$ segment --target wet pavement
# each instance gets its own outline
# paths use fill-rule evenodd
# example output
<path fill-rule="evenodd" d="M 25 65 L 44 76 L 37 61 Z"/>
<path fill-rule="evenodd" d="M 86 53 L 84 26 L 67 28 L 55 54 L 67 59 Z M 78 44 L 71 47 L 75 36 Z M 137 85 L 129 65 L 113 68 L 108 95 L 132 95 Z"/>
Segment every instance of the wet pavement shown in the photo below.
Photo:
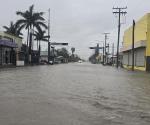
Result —
<path fill-rule="evenodd" d="M 117 69 L 113 67 L 99 65 L 95 65 L 88 63 L 76 63 L 72 64 L 65 64 L 50 66 L 38 66 L 17 68 L 3 69 L 0 72 L 0 125 L 150 125 L 150 74 L 143 72 L 133 72 L 120 69 Z"/>

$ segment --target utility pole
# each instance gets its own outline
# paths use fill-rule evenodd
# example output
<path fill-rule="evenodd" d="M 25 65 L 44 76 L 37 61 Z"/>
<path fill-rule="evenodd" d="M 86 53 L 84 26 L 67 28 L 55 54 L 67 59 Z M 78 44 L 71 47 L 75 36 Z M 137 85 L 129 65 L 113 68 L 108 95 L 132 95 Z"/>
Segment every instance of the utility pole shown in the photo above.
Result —
<path fill-rule="evenodd" d="M 51 47 L 50 42 L 50 7 L 48 10 L 48 65 L 50 61 L 50 45 Z"/>
<path fill-rule="evenodd" d="M 52 60 L 54 64 L 55 55 L 54 52 L 55 54 L 55 46 L 51 46 L 53 53 L 53 57 Z"/>
<path fill-rule="evenodd" d="M 128 12 L 122 10 L 128 9 L 126 8 L 128 7 L 118 8 L 120 7 L 114 8 L 113 6 L 113 10 L 116 10 L 112 13 L 114 14 L 118 14 L 118 36 L 117 49 L 117 69 L 119 65 L 119 46 L 120 38 L 120 34 L 121 20 L 121 15 L 124 15 Z"/>
<path fill-rule="evenodd" d="M 99 44 L 98 42 L 96 49 L 95 50 L 95 54 L 98 55 L 99 55 Z"/>
<path fill-rule="evenodd" d="M 108 50 L 108 55 L 109 53 L 109 46 L 110 48 L 109 44 L 110 43 L 107 44 Z"/>
<path fill-rule="evenodd" d="M 109 42 L 107 45 L 108 51 L 107 49 L 107 54 L 109 57 Z M 108 62 L 108 56 L 107 58 L 107 64 Z"/>
<path fill-rule="evenodd" d="M 133 19 L 133 23 L 132 36 L 132 71 L 134 71 L 134 42 L 135 30 L 135 21 Z"/>
<path fill-rule="evenodd" d="M 103 62 L 102 62 L 104 66 L 104 51 L 105 53 L 104 48 L 105 50 L 104 45 L 104 41 L 94 40 L 97 41 L 103 44 L 103 46 L 99 48 L 103 49 L 102 50 L 103 56 L 102 54 Z"/>
<path fill-rule="evenodd" d="M 112 45 L 112 66 L 114 61 L 114 59 L 113 61 L 114 51 L 114 42 Z"/>
<path fill-rule="evenodd" d="M 107 35 L 111 33 L 103 33 L 105 36 L 105 45 L 104 43 L 105 48 L 105 50 L 104 48 L 105 54 L 104 63 L 106 63 L 106 59 L 107 55 L 106 50 L 106 46 L 108 37 L 109 36 Z"/>
<path fill-rule="evenodd" d="M 89 47 L 89 49 L 94 49 L 95 50 L 95 54 L 100 52 L 98 51 L 101 49 L 103 49 L 103 53 L 104 55 L 104 45 L 103 47 L 99 47 L 99 42 L 96 47 Z M 103 56 L 103 57 L 104 57 L 105 56 Z"/>
<path fill-rule="evenodd" d="M 105 53 L 104 49 L 105 47 L 104 46 L 104 42 L 103 45 L 103 66 L 104 64 L 104 51 Z"/>

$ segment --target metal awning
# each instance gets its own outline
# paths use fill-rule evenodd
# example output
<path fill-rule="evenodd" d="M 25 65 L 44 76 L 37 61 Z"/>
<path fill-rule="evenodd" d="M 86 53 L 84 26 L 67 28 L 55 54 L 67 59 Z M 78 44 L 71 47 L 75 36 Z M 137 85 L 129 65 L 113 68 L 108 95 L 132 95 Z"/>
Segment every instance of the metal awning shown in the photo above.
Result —
<path fill-rule="evenodd" d="M 0 44 L 1 46 L 5 46 L 13 48 L 17 48 L 18 46 L 16 43 L 8 40 L 0 40 Z"/>
<path fill-rule="evenodd" d="M 142 41 L 135 42 L 134 46 L 135 50 L 137 48 L 146 47 L 146 41 L 144 40 L 140 40 Z M 128 46 L 121 48 L 121 52 L 123 52 L 127 51 L 132 50 L 132 45 Z"/>

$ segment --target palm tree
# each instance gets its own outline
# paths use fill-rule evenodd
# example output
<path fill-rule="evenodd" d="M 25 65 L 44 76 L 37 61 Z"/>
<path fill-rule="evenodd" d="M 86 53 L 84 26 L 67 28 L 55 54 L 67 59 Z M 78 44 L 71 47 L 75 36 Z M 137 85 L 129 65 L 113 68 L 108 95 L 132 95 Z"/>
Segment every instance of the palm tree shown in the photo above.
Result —
<path fill-rule="evenodd" d="M 35 40 L 37 40 L 37 48 L 38 46 L 38 42 L 39 44 L 41 40 L 42 41 L 48 42 L 48 40 L 49 36 L 45 35 L 46 31 L 44 31 L 40 30 L 39 32 L 35 31 L 34 36 L 35 36 Z"/>
<path fill-rule="evenodd" d="M 41 41 L 49 42 L 48 41 L 49 36 L 45 35 L 46 31 L 44 31 L 40 30 L 39 32 L 35 31 L 35 34 L 32 34 L 35 36 L 35 40 L 37 40 L 37 48 L 39 53 L 39 57 L 40 57 L 41 45 Z"/>
<path fill-rule="evenodd" d="M 57 50 L 57 55 L 59 56 L 63 56 L 63 57 L 68 59 L 69 57 L 69 53 L 67 49 L 66 48 L 62 48 Z"/>
<path fill-rule="evenodd" d="M 73 55 L 75 51 L 75 48 L 73 47 L 71 48 L 72 54 Z"/>
<path fill-rule="evenodd" d="M 27 47 L 28 45 L 28 40 L 29 42 L 29 54 L 31 54 L 32 39 L 33 31 L 34 33 L 34 29 L 35 27 L 37 31 L 42 31 L 42 27 L 45 28 L 47 28 L 47 25 L 43 22 L 46 20 L 42 17 L 44 13 L 42 12 L 34 12 L 34 5 L 32 5 L 28 8 L 30 9 L 23 12 L 19 11 L 16 12 L 16 14 L 21 16 L 22 18 L 23 19 L 19 19 L 17 22 L 17 25 L 21 25 L 22 29 L 24 28 L 27 29 L 28 33 L 27 34 Z"/>
<path fill-rule="evenodd" d="M 21 34 L 22 36 L 21 29 L 22 27 L 18 25 L 15 25 L 17 24 L 12 22 L 14 21 L 11 21 L 9 26 L 3 26 L 3 27 L 6 31 L 4 32 L 11 34 L 15 36 L 20 37 Z"/>

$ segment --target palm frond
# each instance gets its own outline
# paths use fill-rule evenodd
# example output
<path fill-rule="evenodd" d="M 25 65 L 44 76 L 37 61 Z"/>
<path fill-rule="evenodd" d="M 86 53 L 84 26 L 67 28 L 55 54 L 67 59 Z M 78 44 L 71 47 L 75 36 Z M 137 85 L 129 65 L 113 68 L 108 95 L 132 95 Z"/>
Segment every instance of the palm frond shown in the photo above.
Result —
<path fill-rule="evenodd" d="M 48 42 L 48 39 L 44 38 L 43 37 L 42 41 Z"/>
<path fill-rule="evenodd" d="M 35 22 L 40 26 L 44 27 L 46 29 L 49 27 L 44 23 L 39 21 Z"/>
<path fill-rule="evenodd" d="M 9 27 L 5 26 L 2 27 L 7 31 L 9 30 Z"/>
<path fill-rule="evenodd" d="M 33 14 L 34 6 L 35 5 L 32 5 L 29 7 L 29 11 L 31 15 Z"/>

